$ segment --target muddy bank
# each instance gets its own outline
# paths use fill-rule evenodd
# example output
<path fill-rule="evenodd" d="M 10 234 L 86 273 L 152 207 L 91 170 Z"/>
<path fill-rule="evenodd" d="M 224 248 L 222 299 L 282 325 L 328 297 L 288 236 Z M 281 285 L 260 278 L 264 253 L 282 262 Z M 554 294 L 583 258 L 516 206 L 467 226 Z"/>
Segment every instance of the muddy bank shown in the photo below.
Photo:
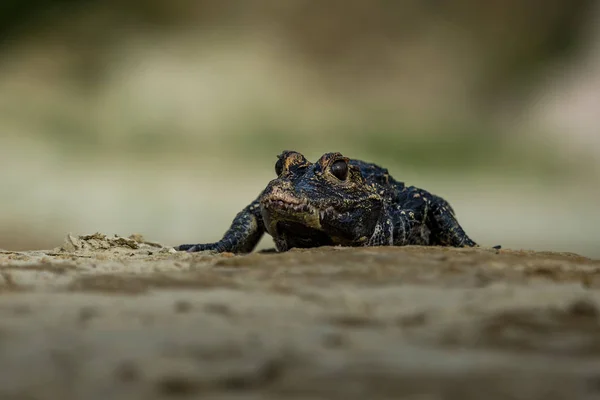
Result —
<path fill-rule="evenodd" d="M 111 237 L 99 234 L 81 237 L 68 236 L 63 247 L 46 251 L 0 253 L 0 398 L 62 399 L 81 398 L 156 399 L 182 397 L 236 398 L 246 395 L 253 398 L 340 398 L 497 399 L 599 399 L 600 393 L 600 262 L 573 254 L 484 249 L 407 248 L 326 248 L 244 256 L 176 253 L 170 247 L 146 241 L 141 236 Z"/>

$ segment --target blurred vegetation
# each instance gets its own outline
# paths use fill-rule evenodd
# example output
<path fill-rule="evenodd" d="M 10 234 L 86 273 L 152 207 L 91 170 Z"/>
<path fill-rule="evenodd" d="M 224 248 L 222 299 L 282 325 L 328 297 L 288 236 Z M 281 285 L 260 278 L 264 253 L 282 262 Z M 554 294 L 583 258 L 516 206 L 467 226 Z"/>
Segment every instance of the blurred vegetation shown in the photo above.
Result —
<path fill-rule="evenodd" d="M 415 37 L 430 32 L 440 40 L 449 32 L 474 49 L 481 64 L 476 92 L 490 101 L 502 96 L 505 91 L 521 87 L 534 77 L 536 72 L 554 59 L 572 56 L 578 49 L 582 32 L 591 22 L 589 16 L 595 2 L 591 0 L 521 0 L 491 1 L 459 0 L 451 2 L 410 0 L 398 1 L 331 0 L 326 2 L 315 0 L 290 0 L 283 2 L 275 0 L 181 0 L 175 1 L 151 0 L 3 0 L 0 5 L 0 37 L 5 45 L 52 32 L 61 37 L 61 44 L 77 54 L 81 70 L 95 64 L 95 76 L 87 76 L 88 71 L 73 75 L 98 80 L 103 72 L 103 50 L 117 40 L 127 40 L 127 35 L 138 29 L 154 36 L 177 30 L 193 29 L 208 30 L 218 27 L 236 32 L 246 32 L 250 26 L 263 26 L 285 36 L 280 39 L 307 61 L 319 66 L 325 74 L 324 82 L 330 81 L 328 74 L 336 74 L 341 68 L 355 72 L 367 69 L 377 72 L 389 65 L 390 48 L 408 46 Z"/>
<path fill-rule="evenodd" d="M 0 59 L 0 67 L 10 65 L 26 49 L 43 54 L 44 64 L 34 57 L 22 81 L 40 85 L 38 90 L 6 89 L 0 101 L 0 120 L 23 126 L 66 157 L 85 158 L 106 154 L 150 158 L 165 154 L 196 155 L 223 153 L 272 156 L 283 148 L 360 150 L 360 156 L 429 170 L 500 172 L 510 169 L 544 177 L 560 177 L 581 167 L 584 157 L 567 164 L 543 138 L 519 139 L 496 124 L 499 113 L 518 116 L 522 104 L 528 103 L 543 70 L 557 60 L 563 62 L 577 55 L 595 3 L 591 0 L 505 1 L 478 2 L 473 0 L 439 1 L 289 0 L 168 1 L 156 0 L 4 0 L 0 6 L 0 44 L 6 52 Z M 127 103 L 127 88 L 117 94 L 117 101 L 125 102 L 99 117 L 98 97 L 106 90 L 122 56 L 117 48 L 132 53 L 140 36 L 160 46 L 160 38 L 171 36 L 176 43 L 181 32 L 193 33 L 200 53 L 216 43 L 239 42 L 243 45 L 249 33 L 258 32 L 286 48 L 310 75 L 310 79 L 346 111 L 322 121 L 316 132 L 300 125 L 305 110 L 291 109 L 284 113 L 272 106 L 277 100 L 230 110 L 240 122 L 222 127 L 230 130 L 228 135 L 189 132 L 206 128 L 182 122 L 177 113 L 166 111 L 157 120 L 146 110 Z M 121 119 L 119 146 L 107 139 L 107 121 Z M 408 87 L 396 82 L 406 72 Z M 177 51 L 165 47 L 165 59 Z M 441 86 L 427 89 L 431 81 Z M 447 47 L 448 54 L 435 55 Z"/>

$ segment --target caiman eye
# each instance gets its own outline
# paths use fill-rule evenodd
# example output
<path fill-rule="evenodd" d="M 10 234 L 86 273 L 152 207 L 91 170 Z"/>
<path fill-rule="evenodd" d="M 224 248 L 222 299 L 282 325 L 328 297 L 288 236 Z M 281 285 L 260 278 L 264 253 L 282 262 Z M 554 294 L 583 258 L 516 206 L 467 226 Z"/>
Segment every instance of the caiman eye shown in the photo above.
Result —
<path fill-rule="evenodd" d="M 340 180 L 345 181 L 348 175 L 348 165 L 346 161 L 344 160 L 337 160 L 331 165 L 330 170 L 333 175 Z"/>
<path fill-rule="evenodd" d="M 279 158 L 275 165 L 275 171 L 277 175 L 277 176 L 281 175 L 283 168 L 283 159 L 281 158 Z"/>

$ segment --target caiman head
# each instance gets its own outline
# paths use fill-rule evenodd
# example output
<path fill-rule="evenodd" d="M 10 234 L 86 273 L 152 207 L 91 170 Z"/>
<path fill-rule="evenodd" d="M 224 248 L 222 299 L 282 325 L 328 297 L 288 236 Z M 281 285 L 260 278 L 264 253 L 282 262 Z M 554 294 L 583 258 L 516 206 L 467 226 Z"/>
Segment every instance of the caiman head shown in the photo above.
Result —
<path fill-rule="evenodd" d="M 372 234 L 383 210 L 383 200 L 374 188 L 365 181 L 358 166 L 340 153 L 326 153 L 315 163 L 311 163 L 300 153 L 293 151 L 284 151 L 278 158 L 275 168 L 278 177 L 270 182 L 260 198 L 261 211 L 266 230 L 273 236 L 278 247 L 312 247 L 341 244 L 358 246 L 365 243 Z"/>

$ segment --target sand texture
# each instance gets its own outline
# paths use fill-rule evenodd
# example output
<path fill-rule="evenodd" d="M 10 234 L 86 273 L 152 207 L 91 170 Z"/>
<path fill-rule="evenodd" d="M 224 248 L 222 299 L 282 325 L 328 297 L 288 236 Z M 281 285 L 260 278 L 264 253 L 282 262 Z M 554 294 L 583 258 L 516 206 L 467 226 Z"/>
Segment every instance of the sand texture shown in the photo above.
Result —
<path fill-rule="evenodd" d="M 573 254 L 484 249 L 460 249 L 413 247 L 349 248 L 324 248 L 276 253 L 254 253 L 246 256 L 178 253 L 168 246 L 145 241 L 141 236 L 113 237 L 99 234 L 77 237 L 69 235 L 62 247 L 48 251 L 0 252 L 0 399 L 149 399 L 186 398 L 241 399 L 500 399 L 600 399 L 600 262 Z"/>

